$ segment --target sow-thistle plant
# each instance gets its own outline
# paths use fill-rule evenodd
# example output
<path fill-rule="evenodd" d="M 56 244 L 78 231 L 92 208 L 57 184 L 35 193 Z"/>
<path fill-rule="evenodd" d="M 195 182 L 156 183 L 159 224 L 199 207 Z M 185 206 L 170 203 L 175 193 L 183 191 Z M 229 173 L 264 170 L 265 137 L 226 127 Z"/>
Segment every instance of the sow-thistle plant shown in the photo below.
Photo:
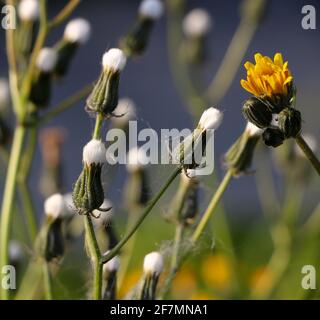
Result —
<path fill-rule="evenodd" d="M 195 64 L 202 63 L 207 58 L 206 43 L 207 37 L 213 25 L 212 19 L 209 13 L 205 10 L 201 8 L 197 8 L 190 11 L 184 18 L 182 27 L 185 37 L 185 44 L 183 48 L 189 62 Z"/>
<path fill-rule="evenodd" d="M 58 59 L 54 70 L 54 74 L 59 77 L 63 76 L 67 73 L 71 63 L 77 50 L 79 46 L 84 45 L 89 39 L 91 32 L 91 28 L 90 23 L 86 20 L 82 18 L 77 18 L 70 21 L 66 26 L 64 32 L 63 38 L 55 47 L 57 51 Z"/>
<path fill-rule="evenodd" d="M 143 271 L 144 273 L 141 287 L 140 300 L 154 300 L 156 297 L 156 293 L 159 277 L 164 267 L 164 263 L 163 256 L 158 252 L 151 252 L 145 256 L 143 264 Z"/>
<path fill-rule="evenodd" d="M 320 163 L 311 150 L 307 145 L 301 135 L 301 125 L 302 119 L 300 111 L 297 110 L 294 105 L 296 98 L 296 90 L 293 80 L 293 76 L 288 66 L 288 62 L 284 62 L 281 53 L 275 53 L 273 60 L 267 56 L 262 56 L 259 52 L 255 56 L 255 64 L 248 62 L 244 63 L 247 71 L 247 76 L 246 80 L 241 80 L 242 87 L 254 96 L 246 101 L 243 107 L 243 112 L 246 119 L 254 124 L 258 127 L 264 129 L 263 135 L 263 139 L 266 145 L 276 147 L 282 144 L 285 139 L 294 138 L 305 153 L 320 175 Z"/>
<path fill-rule="evenodd" d="M 137 56 L 142 55 L 145 51 L 149 41 L 150 35 L 156 20 L 160 19 L 163 12 L 163 5 L 161 0 L 142 0 L 139 7 L 138 12 L 138 16 L 135 24 L 125 37 L 121 41 L 121 46 L 126 54 L 129 56 Z"/>

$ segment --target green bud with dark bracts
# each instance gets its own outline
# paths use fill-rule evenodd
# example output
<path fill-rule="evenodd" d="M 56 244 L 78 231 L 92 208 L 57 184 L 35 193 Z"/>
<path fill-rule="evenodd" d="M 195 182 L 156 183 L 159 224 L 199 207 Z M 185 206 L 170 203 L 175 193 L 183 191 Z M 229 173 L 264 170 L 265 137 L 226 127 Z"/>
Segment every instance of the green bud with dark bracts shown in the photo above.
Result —
<path fill-rule="evenodd" d="M 39 53 L 36 63 L 37 68 L 36 73 L 33 79 L 32 78 L 32 83 L 30 93 L 30 98 L 29 96 L 30 101 L 38 107 L 44 107 L 48 105 L 51 97 L 51 83 L 52 73 L 55 67 L 57 60 L 57 54 L 55 49 L 49 48 L 42 48 Z"/>
<path fill-rule="evenodd" d="M 126 63 L 126 58 L 122 50 L 114 48 L 105 53 L 103 57 L 103 69 L 98 80 L 95 85 L 90 95 L 87 100 L 86 105 L 86 110 L 90 113 L 99 113 L 107 117 L 112 116 L 114 111 L 118 104 L 118 95 L 120 75 L 121 70 L 123 69 Z"/>
<path fill-rule="evenodd" d="M 280 112 L 278 116 L 278 122 L 279 128 L 283 133 L 285 138 L 295 138 L 301 131 L 301 113 L 297 110 L 293 108 L 286 108 Z"/>
<path fill-rule="evenodd" d="M 58 57 L 56 65 L 54 71 L 54 75 L 58 77 L 61 77 L 65 75 L 68 71 L 72 61 L 79 46 L 77 43 L 72 43 L 65 41 L 63 41 L 57 45 L 57 53 Z"/>
<path fill-rule="evenodd" d="M 234 176 L 238 176 L 242 174 L 247 173 L 251 165 L 255 149 L 258 142 L 262 133 L 262 129 L 260 129 L 254 125 L 250 121 L 245 130 L 238 140 L 232 145 L 225 155 L 224 160 L 225 165 L 228 169 L 233 171 Z"/>
<path fill-rule="evenodd" d="M 277 147 L 281 145 L 282 145 L 283 141 L 284 141 L 285 137 L 283 133 L 280 129 L 274 128 L 267 128 L 263 133 L 262 137 L 264 142 L 267 146 Z"/>
<path fill-rule="evenodd" d="M 101 180 L 101 170 L 103 165 L 106 161 L 106 149 L 104 144 L 101 140 L 93 139 L 88 143 L 87 143 L 83 149 L 83 169 L 74 186 L 72 198 L 75 207 L 79 214 L 89 214 L 94 215 L 93 210 L 107 211 L 111 209 L 109 208 L 104 209 L 100 208 L 104 201 L 104 193 Z"/>
<path fill-rule="evenodd" d="M 154 25 L 154 20 L 147 18 L 138 18 L 138 20 L 131 30 L 128 33 L 121 41 L 121 46 L 128 56 L 137 56 L 142 55 L 145 51 L 149 42 L 150 35 Z"/>
<path fill-rule="evenodd" d="M 254 97 L 250 97 L 244 104 L 242 110 L 244 116 L 248 121 L 252 123 L 259 128 L 265 128 L 269 126 L 271 121 L 272 121 L 272 113 L 269 109 L 267 105 L 262 101 L 264 100 Z"/>
<path fill-rule="evenodd" d="M 81 173 L 74 186 L 73 193 L 73 202 L 79 214 L 86 214 L 91 213 L 95 210 L 100 208 L 103 203 L 104 199 L 104 193 L 101 181 L 101 165 L 93 163 L 88 165 L 86 163 Z"/>

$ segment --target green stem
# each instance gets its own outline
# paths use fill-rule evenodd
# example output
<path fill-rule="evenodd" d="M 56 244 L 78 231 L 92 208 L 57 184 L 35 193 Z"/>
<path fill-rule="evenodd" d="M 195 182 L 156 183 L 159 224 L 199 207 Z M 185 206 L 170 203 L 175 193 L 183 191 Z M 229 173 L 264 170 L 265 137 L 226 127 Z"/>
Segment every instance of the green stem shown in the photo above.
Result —
<path fill-rule="evenodd" d="M 92 89 L 92 84 L 88 84 L 68 98 L 60 103 L 56 106 L 54 107 L 44 115 L 37 120 L 38 124 L 45 124 L 61 113 L 74 106 L 77 102 L 85 97 L 89 94 Z"/>
<path fill-rule="evenodd" d="M 311 149 L 301 135 L 301 134 L 295 138 L 296 142 L 309 160 L 319 175 L 320 175 L 320 162 Z"/>
<path fill-rule="evenodd" d="M 217 206 L 218 205 L 221 198 L 230 182 L 233 175 L 233 171 L 229 170 L 225 175 L 219 186 L 207 208 L 204 214 L 196 228 L 192 236 L 192 242 L 195 243 L 197 242 L 204 230 L 208 222 Z"/>
<path fill-rule="evenodd" d="M 16 182 L 19 165 L 19 163 L 22 153 L 26 130 L 22 125 L 18 125 L 15 130 L 13 141 L 8 168 L 8 173 L 6 179 L 4 191 L 1 212 L 0 237 L 0 271 L 4 265 L 8 265 L 8 244 L 10 235 L 12 218 L 12 208 L 13 206 L 16 188 Z M 2 287 L 1 292 L 1 296 L 3 300 L 8 299 L 9 295 L 9 291 Z"/>
<path fill-rule="evenodd" d="M 123 247 L 136 231 L 151 211 L 158 201 L 168 188 L 175 179 L 181 172 L 182 168 L 179 166 L 180 167 L 176 168 L 167 181 L 157 194 L 152 200 L 141 215 L 137 220 L 135 224 L 131 229 L 121 240 L 108 254 L 102 257 L 102 263 L 106 263 L 107 262 L 119 253 L 120 249 Z"/>
<path fill-rule="evenodd" d="M 215 76 L 211 83 L 208 87 L 206 94 L 210 100 L 212 104 L 218 104 L 225 95 L 229 89 L 233 81 L 241 63 L 244 56 L 248 48 L 257 28 L 258 24 L 256 23 L 249 23 L 246 19 L 242 19 L 232 39 L 223 59 Z"/>
<path fill-rule="evenodd" d="M 52 290 L 51 277 L 50 270 L 48 262 L 44 261 L 46 262 L 43 262 L 43 273 L 44 287 L 45 299 L 47 300 L 51 300 L 53 299 L 52 294 Z"/>
<path fill-rule="evenodd" d="M 99 139 L 100 137 L 101 128 L 103 123 L 103 117 L 101 113 L 98 113 L 96 117 L 96 119 L 94 131 L 92 137 L 94 139 Z"/>
<path fill-rule="evenodd" d="M 102 271 L 101 254 L 97 240 L 95 234 L 94 229 L 91 218 L 88 214 L 84 216 L 85 234 L 85 239 L 89 252 L 94 271 L 93 292 L 93 299 L 97 300 L 101 300 L 102 296 Z"/>

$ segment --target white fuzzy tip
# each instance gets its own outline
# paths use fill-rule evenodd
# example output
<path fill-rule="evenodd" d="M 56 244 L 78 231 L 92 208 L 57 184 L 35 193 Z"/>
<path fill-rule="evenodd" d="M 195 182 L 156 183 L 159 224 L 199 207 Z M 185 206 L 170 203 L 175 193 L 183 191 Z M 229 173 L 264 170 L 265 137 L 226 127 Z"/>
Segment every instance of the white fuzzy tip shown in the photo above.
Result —
<path fill-rule="evenodd" d="M 33 21 L 38 20 L 39 16 L 39 5 L 38 0 L 23 0 L 19 3 L 18 10 L 18 14 L 19 18 L 23 21 Z"/>
<path fill-rule="evenodd" d="M 37 58 L 36 64 L 39 69 L 44 72 L 51 72 L 54 68 L 56 64 L 57 60 L 57 53 L 55 49 L 46 47 L 41 49 Z"/>
<path fill-rule="evenodd" d="M 64 33 L 64 37 L 66 41 L 73 43 L 83 44 L 87 42 L 90 36 L 91 32 L 91 27 L 89 22 L 85 19 L 81 18 L 77 18 L 70 21 L 66 26 Z"/>
<path fill-rule="evenodd" d="M 129 172 L 131 172 L 138 171 L 149 163 L 149 160 L 144 149 L 142 148 L 135 147 L 130 149 L 127 155 L 127 162 L 126 167 Z"/>
<path fill-rule="evenodd" d="M 60 194 L 54 194 L 45 200 L 44 207 L 44 211 L 47 216 L 57 220 L 58 217 L 62 218 L 66 213 L 66 205 L 64 197 Z"/>
<path fill-rule="evenodd" d="M 10 93 L 9 84 L 7 80 L 3 78 L 0 78 L 0 111 L 1 111 L 7 107 L 9 103 L 10 99 Z"/>
<path fill-rule="evenodd" d="M 94 210 L 93 213 L 97 218 L 92 220 L 95 226 L 107 225 L 110 224 L 113 214 L 113 209 L 108 210 L 110 211 L 104 211 Z M 107 199 L 106 198 L 101 206 L 102 209 L 105 209 L 112 208 L 112 202 Z"/>
<path fill-rule="evenodd" d="M 263 131 L 263 129 L 261 129 L 256 126 L 250 122 L 248 122 L 246 127 L 245 131 L 249 133 L 250 136 L 255 137 L 253 136 L 258 136 L 262 135 Z"/>
<path fill-rule="evenodd" d="M 159 0 L 143 0 L 140 5 L 139 10 L 139 15 L 143 16 L 144 17 L 149 18 L 153 20 L 155 20 L 159 19 L 162 15 L 164 10 L 163 5 L 163 3 Z"/>
<path fill-rule="evenodd" d="M 310 134 L 305 134 L 301 136 L 303 137 L 303 138 L 313 152 L 316 153 L 317 151 L 318 146 L 317 142 L 316 137 Z M 301 157 L 306 157 L 304 153 L 301 149 L 296 143 L 295 145 L 295 150 L 297 155 Z"/>
<path fill-rule="evenodd" d="M 186 36 L 189 37 L 201 37 L 206 35 L 210 30 L 212 28 L 213 22 L 211 17 L 207 11 L 203 9 L 197 8 L 199 9 L 194 9 L 189 12 L 186 16 L 183 21 L 183 30 Z"/>
<path fill-rule="evenodd" d="M 223 117 L 223 113 L 217 109 L 212 107 L 204 111 L 199 121 L 199 127 L 206 130 L 210 129 L 215 130 L 219 127 L 222 121 Z"/>
<path fill-rule="evenodd" d="M 185 173 L 184 170 L 181 174 L 181 178 L 186 182 L 189 183 L 191 179 L 196 179 L 197 177 L 197 171 L 194 169 L 187 169 Z"/>
<path fill-rule="evenodd" d="M 91 141 L 87 143 L 83 149 L 83 161 L 87 164 L 89 165 L 94 163 L 97 164 L 102 164 L 106 162 L 106 150 L 105 145 L 101 140 L 93 139 Z"/>
<path fill-rule="evenodd" d="M 148 254 L 147 254 L 144 259 L 143 268 L 145 274 L 154 274 L 158 275 L 162 272 L 164 264 L 163 258 L 161 254 L 158 252 L 152 252 Z"/>
<path fill-rule="evenodd" d="M 136 118 L 136 110 L 134 102 L 131 99 L 127 98 L 123 98 L 119 100 L 118 104 L 114 112 L 119 117 L 112 117 L 112 121 L 115 125 L 119 126 L 127 124 L 130 120 L 132 120 Z"/>
<path fill-rule="evenodd" d="M 63 195 L 65 203 L 66 209 L 66 215 L 70 217 L 72 217 L 77 211 L 75 207 L 73 202 L 72 193 L 68 193 L 64 195 Z"/>
<path fill-rule="evenodd" d="M 11 240 L 9 244 L 9 256 L 11 261 L 16 261 L 20 260 L 23 256 L 23 250 L 20 242 L 15 240 Z"/>
<path fill-rule="evenodd" d="M 109 272 L 114 272 L 118 270 L 120 266 L 120 258 L 118 256 L 114 256 L 113 258 L 103 265 L 103 273 L 106 274 L 111 273 Z M 108 251 L 104 254 L 106 255 L 110 252 Z"/>
<path fill-rule="evenodd" d="M 126 64 L 126 57 L 122 50 L 121 50 L 117 48 L 113 48 L 109 50 L 103 55 L 102 62 L 103 68 L 106 70 L 110 69 L 117 72 L 118 71 L 122 71 Z"/>

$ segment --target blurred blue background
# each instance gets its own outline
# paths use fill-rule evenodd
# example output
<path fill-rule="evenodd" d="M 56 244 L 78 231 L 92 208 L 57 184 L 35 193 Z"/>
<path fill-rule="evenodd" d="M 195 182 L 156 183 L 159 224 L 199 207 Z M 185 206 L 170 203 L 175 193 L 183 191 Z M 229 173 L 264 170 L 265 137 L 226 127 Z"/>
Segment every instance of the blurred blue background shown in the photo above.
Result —
<path fill-rule="evenodd" d="M 285 0 L 281 1 L 270 1 L 266 18 L 256 33 L 244 60 L 252 60 L 254 53 L 259 52 L 270 56 L 277 52 L 282 52 L 294 75 L 298 93 L 297 105 L 303 113 L 305 131 L 309 131 L 319 137 L 320 65 L 320 4 L 318 0 Z M 170 71 L 167 50 L 166 21 L 165 16 L 155 27 L 150 45 L 145 55 L 137 60 L 130 60 L 121 77 L 120 96 L 127 96 L 133 99 L 137 106 L 139 124 L 140 128 L 151 127 L 158 131 L 162 128 L 178 128 L 193 127 L 184 102 L 177 93 Z M 129 29 L 135 18 L 139 1 L 129 0 L 83 0 L 72 17 L 85 17 L 91 22 L 93 33 L 89 43 L 79 50 L 68 76 L 55 86 L 52 106 L 97 77 L 100 71 L 102 54 L 109 48 L 117 46 L 119 38 Z M 210 35 L 210 47 L 211 57 L 205 68 L 206 80 L 212 78 L 239 23 L 239 0 L 218 1 L 214 0 L 193 0 L 188 1 L 189 8 L 200 7 L 207 8 L 214 20 L 214 28 Z M 70 190 L 81 169 L 82 147 L 88 140 L 94 124 L 84 110 L 85 102 L 84 100 L 51 122 L 48 126 L 64 126 L 68 132 L 68 137 L 64 147 L 63 157 L 66 191 Z M 221 177 L 220 162 L 221 156 L 242 131 L 245 123 L 241 113 L 241 104 L 248 95 L 239 85 L 239 81 L 245 74 L 241 67 L 232 86 L 218 107 L 225 112 L 224 122 L 216 135 L 216 166 Z M 258 206 L 254 178 L 250 176 L 233 182 L 226 193 L 225 198 L 228 207 L 244 204 L 245 213 L 252 213 Z M 314 5 L 318 11 L 317 30 L 303 30 L 301 26 L 301 8 L 308 3 Z M 41 164 L 41 157 L 38 149 L 32 172 L 31 184 L 39 212 L 42 206 L 38 192 L 38 181 Z M 125 178 L 125 168 L 119 168 L 120 174 L 110 189 L 109 196 L 115 203 L 120 201 L 122 194 L 122 185 Z M 1 30 L 0 75 L 6 75 L 6 62 L 3 30 Z M 64 5 L 65 1 L 56 1 L 48 0 L 51 16 Z M 53 32 L 46 44 L 50 46 L 62 36 L 63 26 Z M 153 180 L 153 189 L 156 191 L 164 177 L 163 172 Z"/>

